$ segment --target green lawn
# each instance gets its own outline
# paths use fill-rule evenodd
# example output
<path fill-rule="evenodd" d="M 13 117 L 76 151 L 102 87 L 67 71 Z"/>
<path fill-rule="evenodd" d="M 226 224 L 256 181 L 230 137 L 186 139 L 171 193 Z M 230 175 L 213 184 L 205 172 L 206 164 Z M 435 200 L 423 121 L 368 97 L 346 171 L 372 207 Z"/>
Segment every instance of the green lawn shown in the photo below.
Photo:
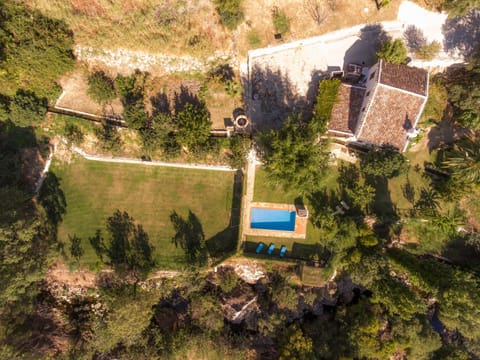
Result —
<path fill-rule="evenodd" d="M 81 238 L 85 253 L 81 260 L 81 264 L 94 267 L 98 264 L 98 259 L 88 241 L 88 237 L 93 235 L 96 229 L 105 229 L 106 218 L 117 209 L 128 212 L 138 223 L 142 224 L 149 235 L 151 242 L 155 248 L 154 255 L 159 268 L 180 268 L 185 265 L 183 251 L 172 244 L 171 238 L 174 234 L 169 215 L 174 210 L 185 218 L 190 210 L 198 217 L 202 225 L 209 250 L 213 252 L 225 251 L 235 249 L 237 238 L 237 227 L 230 227 L 230 223 L 238 225 L 238 211 L 234 211 L 235 215 L 231 221 L 232 208 L 237 208 L 240 196 L 238 191 L 234 194 L 234 182 L 235 174 L 231 172 L 224 172 L 110 163 L 91 161 L 76 157 L 71 164 L 53 163 L 51 169 L 60 179 L 61 188 L 65 194 L 67 205 L 67 211 L 59 228 L 59 238 L 68 245 L 68 235 L 75 234 Z"/>

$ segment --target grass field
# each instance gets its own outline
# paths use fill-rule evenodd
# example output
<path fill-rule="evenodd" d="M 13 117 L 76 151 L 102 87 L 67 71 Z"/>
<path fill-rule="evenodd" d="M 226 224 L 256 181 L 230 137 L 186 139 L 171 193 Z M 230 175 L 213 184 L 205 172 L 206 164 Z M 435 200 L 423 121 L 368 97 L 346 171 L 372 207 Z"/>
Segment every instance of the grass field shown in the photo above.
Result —
<path fill-rule="evenodd" d="M 180 268 L 185 265 L 183 251 L 172 244 L 171 239 L 174 233 L 169 216 L 173 210 L 185 217 L 190 209 L 198 217 L 203 228 L 209 249 L 214 251 L 234 249 L 236 245 L 237 227 L 230 228 L 232 208 L 238 206 L 239 193 L 234 194 L 234 173 L 213 171 L 183 169 L 108 163 L 89 161 L 82 158 L 75 158 L 71 164 L 63 164 L 57 161 L 52 164 L 52 170 L 60 179 L 61 188 L 65 194 L 67 205 L 67 211 L 59 229 L 59 238 L 68 244 L 68 235 L 75 234 L 81 238 L 85 253 L 80 262 L 85 266 L 96 267 L 98 259 L 88 241 L 88 237 L 93 235 L 96 229 L 105 229 L 105 220 L 117 209 L 127 211 L 138 223 L 142 224 L 149 235 L 151 243 L 155 248 L 154 255 L 159 268 Z M 231 223 L 238 224 L 238 219 L 234 218 Z"/>

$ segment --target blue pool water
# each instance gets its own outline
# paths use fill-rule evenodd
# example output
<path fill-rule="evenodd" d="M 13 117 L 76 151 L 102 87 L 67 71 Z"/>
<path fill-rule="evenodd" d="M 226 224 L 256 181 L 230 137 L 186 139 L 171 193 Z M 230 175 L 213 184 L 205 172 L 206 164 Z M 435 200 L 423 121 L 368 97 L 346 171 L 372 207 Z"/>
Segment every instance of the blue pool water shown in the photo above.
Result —
<path fill-rule="evenodd" d="M 295 227 L 295 218 L 296 214 L 294 211 L 282 210 L 263 209 L 259 208 L 253 208 L 251 215 L 251 228 L 254 229 L 279 230 L 286 231 L 294 231 Z"/>

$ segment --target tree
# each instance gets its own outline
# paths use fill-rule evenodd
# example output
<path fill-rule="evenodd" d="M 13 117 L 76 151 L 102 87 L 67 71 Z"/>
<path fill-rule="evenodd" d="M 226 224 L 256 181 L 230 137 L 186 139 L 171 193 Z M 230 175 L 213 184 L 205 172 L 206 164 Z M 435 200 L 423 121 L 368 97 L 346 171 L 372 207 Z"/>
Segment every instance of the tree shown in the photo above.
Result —
<path fill-rule="evenodd" d="M 6 94 L 12 96 L 19 87 L 32 92 L 39 98 L 55 99 L 59 94 L 61 89 L 57 82 L 59 76 L 71 70 L 75 63 L 73 53 L 73 33 L 64 21 L 52 19 L 31 7 L 9 0 L 0 2 L 0 11 L 2 18 L 0 25 L 0 77 L 0 89 Z"/>
<path fill-rule="evenodd" d="M 71 256 L 75 258 L 78 262 L 81 257 L 83 256 L 84 252 L 84 250 L 81 244 L 81 240 L 78 236 L 74 234 L 73 236 L 69 235 L 68 236 L 70 243 L 70 252 Z"/>
<path fill-rule="evenodd" d="M 480 96 L 480 52 L 478 52 L 470 58 L 466 66 L 452 71 L 449 75 L 446 82 L 449 100 L 454 106 L 454 118 L 462 127 L 476 129 L 480 129 L 480 110 L 478 103 Z"/>
<path fill-rule="evenodd" d="M 285 332 L 280 340 L 279 357 L 280 360 L 288 360 L 313 359 L 313 344 L 312 340 L 309 336 L 304 334 L 301 329 L 296 325 L 291 325 Z"/>
<path fill-rule="evenodd" d="M 26 90 L 18 89 L 10 105 L 10 118 L 16 125 L 25 127 L 35 125 L 43 121 L 47 110 L 47 99 L 38 97 L 34 92 Z"/>
<path fill-rule="evenodd" d="M 466 137 L 456 142 L 452 151 L 446 153 L 446 158 L 443 164 L 445 168 L 452 172 L 452 176 L 463 183 L 468 184 L 476 184 L 480 183 L 480 142 L 470 137 Z"/>
<path fill-rule="evenodd" d="M 305 0 L 304 3 L 304 7 L 305 9 L 317 25 L 319 25 L 323 23 L 328 16 L 328 10 L 326 5 L 324 1 L 322 0 Z M 336 3 L 332 2 L 330 3 L 334 4 Z"/>
<path fill-rule="evenodd" d="M 210 133 L 211 126 L 210 115 L 207 108 L 204 104 L 198 104 L 186 103 L 182 111 L 177 114 L 175 123 L 177 131 L 176 138 L 179 144 L 186 147 L 191 150 L 206 143 Z"/>
<path fill-rule="evenodd" d="M 393 64 L 404 64 L 406 60 L 407 56 L 407 50 L 404 42 L 400 39 L 392 40 L 388 40 L 382 43 L 381 48 L 376 52 L 377 57 L 386 61 Z"/>
<path fill-rule="evenodd" d="M 312 132 L 310 128 L 303 123 L 299 114 L 293 114 L 286 119 L 281 129 L 277 131 L 273 130 L 262 135 L 261 141 L 264 151 L 263 159 L 268 176 L 273 183 L 282 184 L 285 189 L 295 189 L 302 194 L 312 193 L 319 188 L 321 179 L 327 168 L 328 164 L 328 155 L 325 142 L 317 143 L 317 136 Z"/>
<path fill-rule="evenodd" d="M 408 168 L 408 164 L 404 156 L 396 150 L 390 149 L 376 149 L 378 150 L 373 150 L 361 156 L 361 161 L 360 165 L 361 169 L 366 175 L 379 176 L 388 178 L 392 178 L 400 175 L 406 172 Z"/>
<path fill-rule="evenodd" d="M 176 234 L 172 238 L 172 243 L 174 243 L 176 247 L 181 247 L 185 252 L 186 258 L 189 263 L 197 263 L 202 266 L 206 260 L 206 251 L 205 236 L 200 222 L 196 215 L 189 209 L 188 217 L 185 221 L 175 210 L 169 215 Z"/>
<path fill-rule="evenodd" d="M 379 281 L 375 282 L 372 289 L 374 293 L 374 297 L 372 301 L 375 303 L 381 304 L 390 314 L 398 316 L 405 320 L 410 320 L 417 314 L 426 314 L 427 310 L 427 307 L 420 297 L 406 286 L 390 276 L 385 276 Z"/>
<path fill-rule="evenodd" d="M 114 85 L 114 81 L 106 75 L 104 71 L 96 71 L 88 76 L 88 86 L 87 93 L 92 99 L 101 104 L 107 103 L 115 98 L 116 96 Z"/>
<path fill-rule="evenodd" d="M 354 206 L 356 206 L 363 212 L 367 211 L 369 205 L 373 202 L 375 195 L 375 189 L 369 185 L 365 184 L 357 184 L 352 188 L 346 188 L 346 193 L 351 200 Z"/>
<path fill-rule="evenodd" d="M 395 316 L 390 318 L 391 330 L 391 335 L 398 347 L 405 349 L 410 359 L 411 358 L 424 360 L 433 359 L 431 354 L 442 346 L 441 339 L 438 333 L 435 332 L 425 316 L 417 316 L 407 321 Z"/>
<path fill-rule="evenodd" d="M 134 220 L 126 211 L 122 212 L 117 209 L 112 216 L 107 218 L 107 230 L 110 236 L 106 243 L 98 230 L 94 237 L 89 239 L 96 251 L 100 254 L 99 256 L 102 260 L 105 254 L 109 260 L 109 264 L 113 266 L 116 272 L 120 274 L 130 274 L 135 278 L 135 287 L 140 280 L 144 278 L 154 265 L 154 261 L 152 256 L 153 248 L 150 244 L 148 235 L 140 224 L 135 224 Z"/>
<path fill-rule="evenodd" d="M 216 10 L 220 17 L 221 23 L 226 27 L 231 30 L 235 29 L 244 19 L 244 14 L 242 8 L 242 0 L 214 0 L 214 3 Z"/>
<path fill-rule="evenodd" d="M 462 16 L 466 14 L 471 10 L 480 7 L 480 0 L 445 0 L 443 7 L 445 9 L 449 12 L 449 16 L 453 17 L 456 16 Z"/>
<path fill-rule="evenodd" d="M 422 30 L 417 27 L 414 25 L 408 25 L 405 30 L 403 35 L 406 42 L 407 47 L 412 51 L 416 51 L 421 48 L 427 44 L 427 40 L 424 35 Z"/>

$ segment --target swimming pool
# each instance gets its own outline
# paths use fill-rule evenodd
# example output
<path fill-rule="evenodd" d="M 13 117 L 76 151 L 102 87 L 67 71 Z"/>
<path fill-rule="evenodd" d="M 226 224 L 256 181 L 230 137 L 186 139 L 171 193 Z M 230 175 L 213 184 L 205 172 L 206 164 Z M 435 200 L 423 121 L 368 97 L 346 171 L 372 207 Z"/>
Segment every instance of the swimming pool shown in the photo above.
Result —
<path fill-rule="evenodd" d="M 295 211 L 281 210 L 268 209 L 258 208 L 252 208 L 251 217 L 251 228 L 254 229 L 277 230 L 288 231 L 295 231 L 295 219 L 296 215 Z"/>

